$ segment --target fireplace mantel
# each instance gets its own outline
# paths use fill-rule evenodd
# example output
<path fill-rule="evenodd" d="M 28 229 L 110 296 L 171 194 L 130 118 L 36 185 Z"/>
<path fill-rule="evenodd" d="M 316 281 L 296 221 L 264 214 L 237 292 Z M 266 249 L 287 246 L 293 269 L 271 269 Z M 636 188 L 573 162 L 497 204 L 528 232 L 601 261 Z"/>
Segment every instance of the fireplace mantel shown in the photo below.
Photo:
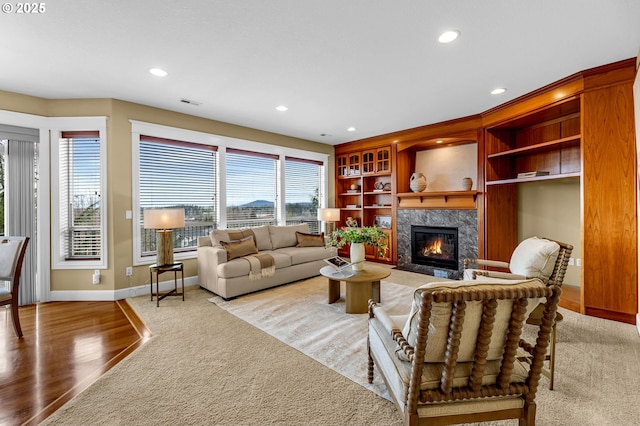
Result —
<path fill-rule="evenodd" d="M 396 194 L 398 201 L 398 208 L 406 208 L 413 209 L 417 208 L 428 209 L 477 209 L 476 202 L 478 191 L 427 191 L 421 192 L 400 193 Z"/>

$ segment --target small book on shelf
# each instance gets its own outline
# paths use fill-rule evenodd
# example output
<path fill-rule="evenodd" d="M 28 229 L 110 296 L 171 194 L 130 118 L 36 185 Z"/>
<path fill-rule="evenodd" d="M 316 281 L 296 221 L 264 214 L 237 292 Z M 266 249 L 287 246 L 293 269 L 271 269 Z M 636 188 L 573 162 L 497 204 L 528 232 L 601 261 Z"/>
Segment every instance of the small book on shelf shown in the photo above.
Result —
<path fill-rule="evenodd" d="M 358 206 L 354 204 L 348 204 L 347 203 L 346 208 L 357 208 Z"/>
<path fill-rule="evenodd" d="M 526 172 L 518 173 L 517 177 L 520 178 L 524 178 L 540 176 L 544 176 L 549 175 L 549 171 L 533 171 L 529 172 Z"/>

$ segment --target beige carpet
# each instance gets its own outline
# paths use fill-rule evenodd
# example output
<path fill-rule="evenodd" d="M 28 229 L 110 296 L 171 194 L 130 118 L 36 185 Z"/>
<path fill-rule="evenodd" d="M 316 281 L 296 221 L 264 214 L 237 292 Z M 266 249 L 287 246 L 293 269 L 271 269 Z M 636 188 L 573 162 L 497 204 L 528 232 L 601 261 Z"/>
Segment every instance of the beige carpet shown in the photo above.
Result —
<path fill-rule="evenodd" d="M 155 334 L 153 339 L 115 367 L 88 389 L 67 404 L 44 423 L 60 425 L 166 425 L 170 424 L 219 425 L 400 425 L 400 416 L 393 404 L 284 343 L 207 301 L 213 295 L 200 289 L 191 289 L 183 303 L 179 298 L 165 298 L 158 309 L 145 295 L 129 301 Z M 564 311 L 565 320 L 558 328 L 558 361 L 555 391 L 548 391 L 545 378 L 538 393 L 538 424 L 543 426 L 622 425 L 637 425 L 640 418 L 640 342 L 635 326 L 598 319 Z M 388 280 L 395 283 L 415 286 L 426 281 L 423 275 L 394 270 Z M 514 420 L 483 425 L 517 425 Z"/>
<path fill-rule="evenodd" d="M 209 300 L 243 320 L 257 327 L 335 371 L 381 396 L 391 400 L 382 380 L 370 385 L 367 380 L 367 358 L 366 343 L 368 314 L 345 314 L 345 282 L 341 283 L 341 298 L 333 304 L 327 304 L 328 290 L 327 278 L 321 277 L 311 279 L 234 299 L 227 301 L 217 296 Z M 410 310 L 413 288 L 382 280 L 381 291 L 381 303 L 390 314 L 407 314 Z M 424 277 L 425 280 L 436 280 L 432 277 Z"/>

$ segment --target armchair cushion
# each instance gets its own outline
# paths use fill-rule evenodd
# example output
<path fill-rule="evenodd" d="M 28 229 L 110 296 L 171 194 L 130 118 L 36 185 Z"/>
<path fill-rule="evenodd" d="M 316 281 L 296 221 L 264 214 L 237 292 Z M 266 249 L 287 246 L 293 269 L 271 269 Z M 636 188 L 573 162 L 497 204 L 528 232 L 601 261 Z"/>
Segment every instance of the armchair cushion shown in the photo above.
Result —
<path fill-rule="evenodd" d="M 515 249 L 511 257 L 509 268 L 512 273 L 532 278 L 549 278 L 552 272 L 560 250 L 559 244 L 554 241 L 539 238 L 535 237 L 531 237 L 522 241 Z"/>
<path fill-rule="evenodd" d="M 451 303 L 434 303 L 432 309 L 428 337 L 428 343 L 425 355 L 425 363 L 444 363 L 451 313 Z M 458 355 L 458 363 L 473 361 L 476 347 L 476 339 L 482 314 L 482 302 L 475 302 L 467 302 L 465 317 L 465 326 L 462 331 L 460 348 Z M 490 289 L 496 285 L 509 285 L 525 287 L 534 284 L 544 287 L 543 283 L 538 279 L 520 280 L 501 280 L 483 280 L 435 282 L 422 285 L 418 289 L 442 290 L 447 288 L 472 287 L 479 289 Z M 513 303 L 509 300 L 502 300 L 498 302 L 493 335 L 502 337 L 498 339 L 492 339 L 488 357 L 489 361 L 501 359 Z M 414 296 L 410 313 L 402 330 L 402 334 L 410 346 L 416 346 L 419 303 Z M 538 304 L 530 301 L 525 315 L 528 316 Z M 397 351 L 398 358 L 408 360 L 403 351 Z"/>

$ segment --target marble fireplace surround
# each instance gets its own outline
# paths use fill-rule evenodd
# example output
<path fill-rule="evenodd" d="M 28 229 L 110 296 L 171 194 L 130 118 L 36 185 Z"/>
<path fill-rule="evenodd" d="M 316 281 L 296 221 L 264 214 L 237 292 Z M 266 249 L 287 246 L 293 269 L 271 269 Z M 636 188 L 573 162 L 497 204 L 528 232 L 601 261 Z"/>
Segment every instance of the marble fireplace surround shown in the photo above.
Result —
<path fill-rule="evenodd" d="M 463 274 L 463 259 L 468 258 L 478 258 L 478 221 L 477 210 L 457 209 L 398 209 L 396 216 L 397 238 L 397 268 L 399 269 L 431 275 L 435 275 L 434 270 L 444 271 L 449 279 L 460 279 Z M 424 226 L 457 227 L 459 244 L 458 251 L 458 270 L 414 264 L 411 258 L 411 225 Z"/>

